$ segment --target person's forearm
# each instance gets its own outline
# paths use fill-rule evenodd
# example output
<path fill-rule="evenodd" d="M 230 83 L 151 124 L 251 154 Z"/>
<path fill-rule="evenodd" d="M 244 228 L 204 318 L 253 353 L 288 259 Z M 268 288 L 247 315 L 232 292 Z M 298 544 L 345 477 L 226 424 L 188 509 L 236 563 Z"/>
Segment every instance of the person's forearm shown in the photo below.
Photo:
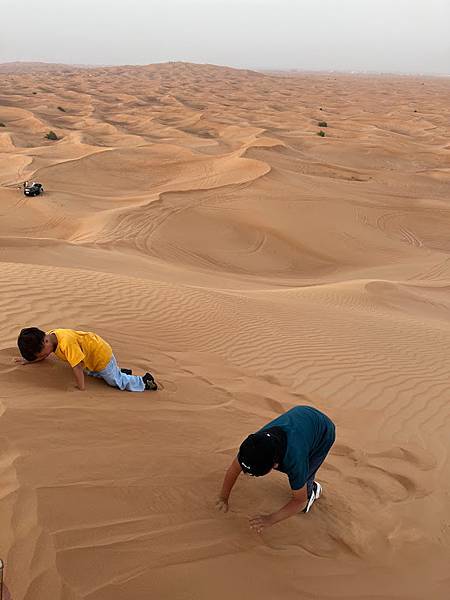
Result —
<path fill-rule="evenodd" d="M 286 519 L 296 514 L 302 509 L 306 502 L 307 498 L 306 494 L 304 499 L 300 498 L 294 498 L 279 510 L 276 512 L 270 515 L 271 524 L 274 524 Z"/>
<path fill-rule="evenodd" d="M 85 389 L 85 385 L 83 368 L 79 365 L 77 365 L 77 366 L 73 368 L 73 371 L 75 378 L 77 386 L 80 390 L 84 390 Z"/>
<path fill-rule="evenodd" d="M 38 358 L 32 361 L 29 361 L 25 359 L 16 359 L 23 363 L 24 364 L 33 364 L 39 362 L 43 360 L 48 357 L 41 357 L 43 358 Z"/>
<path fill-rule="evenodd" d="M 241 472 L 240 466 L 237 460 L 235 459 L 230 466 L 227 471 L 225 475 L 220 495 L 224 500 L 228 500 L 232 489 L 238 477 Z"/>

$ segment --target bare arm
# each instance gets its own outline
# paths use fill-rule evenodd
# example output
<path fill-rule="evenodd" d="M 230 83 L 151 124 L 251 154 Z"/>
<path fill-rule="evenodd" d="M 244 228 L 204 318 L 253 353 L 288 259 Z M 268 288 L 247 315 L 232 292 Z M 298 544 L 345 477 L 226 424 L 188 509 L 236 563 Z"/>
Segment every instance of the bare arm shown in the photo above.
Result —
<path fill-rule="evenodd" d="M 268 515 L 258 515 L 250 519 L 250 526 L 260 534 L 263 530 L 263 529 L 288 518 L 299 512 L 303 508 L 307 501 L 307 487 L 306 485 L 299 490 L 292 490 L 292 499 L 285 505 L 277 511 Z"/>
<path fill-rule="evenodd" d="M 79 389 L 83 391 L 85 390 L 84 372 L 83 370 L 82 363 L 80 363 L 74 367 L 73 368 L 73 372 L 76 380 L 76 384 Z"/>
<path fill-rule="evenodd" d="M 274 513 L 270 515 L 271 524 L 274 524 L 292 516 L 297 513 L 306 504 L 308 496 L 307 495 L 307 487 L 306 485 L 299 490 L 292 491 L 292 499 L 285 505 L 280 509 Z"/>
<path fill-rule="evenodd" d="M 228 508 L 228 502 L 231 491 L 235 484 L 237 479 L 241 472 L 241 468 L 236 457 L 229 467 L 225 475 L 221 491 L 218 500 L 216 504 L 218 509 L 227 512 Z"/>

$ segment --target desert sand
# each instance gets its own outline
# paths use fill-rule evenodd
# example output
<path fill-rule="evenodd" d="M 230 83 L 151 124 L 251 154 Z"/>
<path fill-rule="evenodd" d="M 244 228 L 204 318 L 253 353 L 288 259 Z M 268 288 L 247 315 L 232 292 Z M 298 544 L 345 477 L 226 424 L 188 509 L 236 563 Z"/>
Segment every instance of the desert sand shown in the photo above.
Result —
<path fill-rule="evenodd" d="M 315 74 L 266 74 L 207 65 L 169 64 L 90 69 L 20 65 L 4 67 L 0 80 L 0 206 L 1 308 L 0 367 L 0 556 L 6 561 L 6 581 L 12 600 L 423 600 L 447 600 L 450 596 L 450 362 L 450 211 L 449 78 Z M 337 424 L 337 441 L 318 478 L 325 492 L 309 514 L 292 518 L 259 535 L 249 529 L 248 516 L 277 509 L 290 498 L 287 478 L 281 474 L 238 481 L 227 516 L 216 512 L 214 505 L 226 468 L 246 435 L 296 404 L 310 404 L 327 413 Z M 154 373 L 162 389 L 156 393 L 130 394 L 89 379 L 85 393 L 76 390 L 69 367 L 55 358 L 38 365 L 22 366 L 14 363 L 18 330 L 30 325 L 93 330 L 109 340 L 122 366 Z M 16 186 L 34 177 L 47 189 L 43 197 L 25 198 Z M 43 138 L 50 129 L 58 134 L 58 142 Z"/>

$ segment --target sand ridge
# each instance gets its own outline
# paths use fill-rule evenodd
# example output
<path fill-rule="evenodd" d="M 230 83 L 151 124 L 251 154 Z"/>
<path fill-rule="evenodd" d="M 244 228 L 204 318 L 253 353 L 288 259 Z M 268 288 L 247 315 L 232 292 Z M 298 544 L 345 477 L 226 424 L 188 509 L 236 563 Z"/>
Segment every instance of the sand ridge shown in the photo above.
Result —
<path fill-rule="evenodd" d="M 449 79 L 342 75 L 272 75 L 208 65 L 173 63 L 140 67 L 0 69 L 0 226 L 2 341 L 0 348 L 0 554 L 8 564 L 7 581 L 13 600 L 62 600 L 258 598 L 447 600 L 449 590 L 450 528 L 448 520 L 450 407 L 447 357 L 450 349 L 449 174 Z M 301 402 L 323 409 L 337 423 L 338 440 L 320 475 L 326 493 L 309 515 L 287 520 L 259 537 L 248 529 L 247 515 L 272 509 L 287 499 L 287 484 L 282 475 L 238 483 L 228 516 L 216 514 L 214 504 L 224 470 L 242 438 L 272 418 Z M 29 368 L 13 364 L 17 331 L 31 324 L 94 330 L 109 340 L 122 364 L 138 371 L 152 370 L 162 387 L 153 397 L 121 393 L 91 380 L 84 395 L 73 389 L 69 370 L 55 359 Z M 26 199 L 16 185 L 32 176 L 44 183 L 45 196 Z M 50 129 L 58 133 L 58 142 L 43 138 Z"/>

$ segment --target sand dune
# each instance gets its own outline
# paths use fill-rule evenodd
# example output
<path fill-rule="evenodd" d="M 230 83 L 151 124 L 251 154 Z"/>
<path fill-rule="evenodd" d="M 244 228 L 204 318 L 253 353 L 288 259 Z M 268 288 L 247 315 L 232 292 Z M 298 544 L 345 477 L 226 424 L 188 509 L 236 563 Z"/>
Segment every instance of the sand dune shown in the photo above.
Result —
<path fill-rule="evenodd" d="M 447 79 L 332 75 L 270 75 L 215 66 L 176 63 L 95 69 L 14 65 L 0 69 L 0 234 L 2 334 L 0 348 L 0 556 L 7 562 L 6 583 L 13 600 L 272 599 L 447 600 L 450 594 L 449 451 L 450 418 L 448 360 L 450 341 L 449 83 Z M 310 514 L 284 521 L 260 536 L 249 530 L 247 515 L 272 510 L 289 496 L 283 475 L 238 483 L 229 515 L 216 514 L 214 503 L 224 470 L 244 436 L 291 407 L 304 403 L 323 409 L 337 423 L 338 439 L 320 474 L 326 493 Z M 94 330 L 109 340 L 122 364 L 142 372 L 150 368 L 162 386 L 155 395 L 126 394 L 90 380 L 85 394 L 75 390 L 67 367 L 55 359 L 26 368 L 12 362 L 19 328 L 30 325 Z M 43 197 L 25 198 L 16 187 L 26 178 L 37 178 L 47 189 Z M 49 129 L 58 133 L 58 141 L 44 139 Z"/>

